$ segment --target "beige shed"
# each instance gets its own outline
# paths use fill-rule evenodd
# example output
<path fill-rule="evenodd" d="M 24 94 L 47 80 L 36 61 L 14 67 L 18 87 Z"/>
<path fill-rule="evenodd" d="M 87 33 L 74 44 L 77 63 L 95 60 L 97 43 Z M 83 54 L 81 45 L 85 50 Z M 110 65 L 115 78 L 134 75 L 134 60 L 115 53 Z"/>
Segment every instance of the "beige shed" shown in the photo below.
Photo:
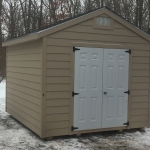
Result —
<path fill-rule="evenodd" d="M 6 47 L 7 55 L 7 83 L 6 106 L 6 111 L 42 138 L 57 136 L 66 135 L 113 130 L 118 130 L 135 128 L 150 127 L 150 36 L 134 26 L 116 14 L 105 8 L 102 8 L 59 24 L 52 26 L 47 29 L 18 38 L 3 43 L 3 47 Z"/>

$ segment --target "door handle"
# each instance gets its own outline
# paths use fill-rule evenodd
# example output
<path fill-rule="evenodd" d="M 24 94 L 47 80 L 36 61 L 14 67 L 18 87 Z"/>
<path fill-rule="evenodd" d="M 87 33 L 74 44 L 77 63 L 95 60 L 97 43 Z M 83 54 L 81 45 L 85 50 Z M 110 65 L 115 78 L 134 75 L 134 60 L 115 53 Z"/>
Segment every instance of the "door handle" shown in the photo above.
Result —
<path fill-rule="evenodd" d="M 104 94 L 107 94 L 107 92 L 104 92 Z"/>

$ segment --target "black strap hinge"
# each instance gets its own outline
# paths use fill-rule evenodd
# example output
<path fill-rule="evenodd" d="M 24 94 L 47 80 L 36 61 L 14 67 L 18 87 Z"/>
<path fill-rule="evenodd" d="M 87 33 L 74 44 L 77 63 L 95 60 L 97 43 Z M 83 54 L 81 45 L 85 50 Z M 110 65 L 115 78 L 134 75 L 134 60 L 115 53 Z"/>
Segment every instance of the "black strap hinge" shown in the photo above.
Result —
<path fill-rule="evenodd" d="M 123 124 L 124 125 L 129 126 L 129 120 L 128 122 Z"/>
<path fill-rule="evenodd" d="M 76 96 L 74 95 L 79 95 L 79 93 L 72 92 L 72 97 Z"/>
<path fill-rule="evenodd" d="M 130 95 L 130 90 L 127 91 L 123 93 L 125 93 L 129 95 Z"/>
<path fill-rule="evenodd" d="M 127 51 L 124 52 L 131 54 L 131 49 Z"/>
<path fill-rule="evenodd" d="M 79 129 L 78 127 L 73 127 L 72 125 L 71 130 L 72 131 Z"/>
<path fill-rule="evenodd" d="M 73 52 L 78 51 L 76 50 L 81 50 L 75 47 L 73 47 Z"/>

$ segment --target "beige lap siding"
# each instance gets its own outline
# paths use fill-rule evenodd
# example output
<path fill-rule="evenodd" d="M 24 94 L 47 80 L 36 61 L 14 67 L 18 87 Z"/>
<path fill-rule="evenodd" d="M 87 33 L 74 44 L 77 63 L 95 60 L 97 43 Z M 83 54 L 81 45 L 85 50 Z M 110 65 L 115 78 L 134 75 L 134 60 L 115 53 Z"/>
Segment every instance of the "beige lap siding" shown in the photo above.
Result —
<path fill-rule="evenodd" d="M 150 51 L 142 50 L 141 48 L 141 51 L 135 49 L 133 52 L 133 67 L 132 76 L 132 80 L 131 103 L 131 128 L 146 127 L 144 126 L 148 127 L 149 125 L 149 103 L 150 105 L 149 98 L 149 84 L 150 74 L 149 70 L 150 66 L 150 58 L 149 60 L 150 55 Z M 144 47 L 143 48 L 144 50 Z"/>
<path fill-rule="evenodd" d="M 73 54 L 71 47 L 71 43 L 76 42 L 97 43 L 110 44 L 114 44 L 129 45 L 133 47 L 132 52 L 132 62 L 129 63 L 132 67 L 130 73 L 131 82 L 129 83 L 131 88 L 131 93 L 129 101 L 129 115 L 130 127 L 133 128 L 149 126 L 149 90 L 149 78 L 150 76 L 149 71 L 149 67 L 150 63 L 149 61 L 150 51 L 149 42 L 117 22 L 115 22 L 114 26 L 114 30 L 102 30 L 93 28 L 93 20 L 91 19 L 84 22 L 48 36 L 47 39 L 47 72 L 46 77 L 47 81 L 47 85 L 46 89 L 47 93 L 46 104 L 47 102 L 46 113 L 46 131 L 48 136 L 53 136 L 55 131 L 57 131 L 57 135 L 65 134 L 69 134 L 72 121 L 70 111 L 72 111 L 70 105 L 72 88 L 70 83 L 73 79 L 72 74 L 73 70 L 71 68 L 71 54 Z"/>
<path fill-rule="evenodd" d="M 59 135 L 60 134 L 64 135 L 69 134 L 70 124 L 70 103 L 71 83 L 70 85 L 71 79 L 71 52 L 69 47 L 49 46 L 47 46 L 47 72 L 46 83 L 47 81 L 46 89 L 47 93 L 46 102 L 46 130 L 47 136 Z"/>
<path fill-rule="evenodd" d="M 16 46 L 12 46 L 7 49 L 7 93 L 6 100 L 7 103 L 6 108 L 7 112 L 9 113 L 32 130 L 39 135 L 40 135 L 41 131 L 41 79 L 41 58 L 42 60 L 41 51 L 41 41 L 36 41 L 32 43 L 29 42 L 24 44 L 21 44 Z"/>

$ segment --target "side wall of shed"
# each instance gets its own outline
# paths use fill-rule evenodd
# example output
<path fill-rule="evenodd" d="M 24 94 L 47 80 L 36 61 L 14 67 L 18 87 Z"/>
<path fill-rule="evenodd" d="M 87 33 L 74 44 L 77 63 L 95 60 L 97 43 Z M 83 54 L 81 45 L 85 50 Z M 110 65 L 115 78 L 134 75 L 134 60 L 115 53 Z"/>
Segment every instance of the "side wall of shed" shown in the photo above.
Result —
<path fill-rule="evenodd" d="M 91 19 L 86 21 L 53 34 L 47 37 L 47 47 L 46 54 L 47 52 L 46 73 L 46 113 L 46 118 L 45 127 L 46 136 L 66 135 L 72 132 L 70 130 L 72 123 L 72 103 L 73 99 L 71 95 L 73 88 L 73 78 L 74 71 L 73 67 L 74 61 L 74 54 L 72 50 L 73 43 L 79 43 L 84 42 L 89 43 L 93 43 L 94 48 L 94 43 L 111 44 L 114 46 L 117 45 L 132 46 L 132 52 L 130 62 L 130 81 L 129 85 L 131 92 L 129 99 L 129 114 L 130 128 L 149 127 L 150 109 L 149 91 L 150 73 L 150 51 L 149 42 L 124 26 L 120 23 L 116 21 L 114 25 L 114 30 L 110 30 L 98 29 L 93 28 L 93 19 Z M 73 45 L 76 46 L 76 44 Z"/>
<path fill-rule="evenodd" d="M 6 111 L 10 114 L 33 131 L 39 135 L 41 134 L 41 89 L 42 91 L 41 84 L 41 78 L 42 74 L 41 70 L 42 62 L 41 64 L 42 56 L 42 42 L 40 39 L 39 41 L 35 41 L 22 44 L 8 47 L 7 50 L 7 71 L 6 69 L 7 75 L 7 80 L 6 107 Z"/>

